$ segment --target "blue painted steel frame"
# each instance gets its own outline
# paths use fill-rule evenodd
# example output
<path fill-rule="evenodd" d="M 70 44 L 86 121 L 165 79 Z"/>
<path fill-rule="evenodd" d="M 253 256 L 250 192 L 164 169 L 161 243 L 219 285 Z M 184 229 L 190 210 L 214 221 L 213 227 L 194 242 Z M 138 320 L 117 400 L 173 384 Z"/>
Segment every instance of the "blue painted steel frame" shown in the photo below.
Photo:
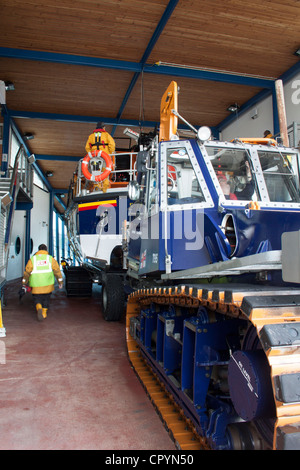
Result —
<path fill-rule="evenodd" d="M 141 310 L 140 319 L 140 326 L 137 330 L 137 341 L 145 358 L 171 393 L 176 397 L 187 417 L 191 419 L 200 435 L 205 436 L 214 449 L 231 449 L 231 444 L 226 434 L 227 425 L 236 420 L 236 414 L 221 389 L 212 395 L 209 388 L 213 366 L 225 366 L 229 362 L 230 348 L 238 345 L 240 332 L 239 328 L 243 324 L 243 320 L 233 318 L 226 321 L 222 315 L 216 314 L 216 321 L 211 323 L 208 319 L 206 308 L 196 309 L 192 317 L 189 308 L 169 306 L 162 307 L 158 313 L 155 304 Z M 157 341 L 152 341 L 155 336 Z M 209 408 L 212 413 L 207 413 Z"/>
<path fill-rule="evenodd" d="M 146 62 L 166 24 L 177 5 L 179 0 L 170 0 L 151 38 L 140 62 L 123 61 L 66 54 L 63 54 L 12 48 L 0 47 L 0 57 L 4 57 L 78 65 L 123 70 L 135 73 L 124 97 L 116 119 L 106 118 L 52 114 L 46 113 L 29 113 L 10 111 L 2 104 L 2 112 L 4 119 L 3 153 L 8 153 L 9 129 L 11 124 L 29 156 L 30 153 L 15 124 L 12 117 L 42 118 L 78 122 L 96 122 L 100 119 L 107 124 L 114 124 L 113 134 L 117 125 L 127 125 L 140 126 L 141 122 L 135 121 L 129 122 L 128 120 L 122 121 L 121 116 L 140 73 L 153 73 L 173 76 L 215 81 L 260 87 L 264 89 L 241 107 L 239 114 L 244 112 L 256 103 L 273 93 L 273 109 L 274 133 L 278 133 L 279 127 L 274 85 L 273 81 L 251 77 L 201 70 L 184 69 L 177 67 L 170 67 L 148 64 Z M 53 189 L 35 162 L 34 168 L 50 192 L 50 219 L 52 222 L 53 200 L 54 196 Z M 281 76 L 282 80 L 287 80 L 300 71 L 300 64 L 299 62 Z M 213 131 L 214 136 L 231 123 L 235 116 L 231 115 L 220 123 Z M 143 127 L 154 127 L 158 123 L 148 122 L 143 122 Z M 7 171 L 7 163 L 2 162 L 2 170 Z M 50 235 L 49 246 L 53 247 L 53 239 Z"/>
<path fill-rule="evenodd" d="M 7 110 L 8 114 L 10 118 L 19 118 L 40 119 L 53 120 L 57 121 L 70 122 L 95 123 L 100 120 L 107 125 L 117 125 L 117 119 L 113 118 L 90 116 L 84 116 L 64 114 L 50 113 L 33 112 L 12 110 Z M 120 119 L 118 123 L 119 126 L 127 126 L 140 127 L 141 122 L 137 120 L 125 119 Z M 143 127 L 153 128 L 160 123 L 157 121 L 143 121 L 142 123 Z M 179 124 L 178 129 L 189 129 L 188 125 Z M 212 127 L 212 131 L 214 132 L 216 128 Z"/>
<path fill-rule="evenodd" d="M 240 115 L 271 94 L 273 95 L 273 107 L 274 133 L 278 132 L 279 128 L 275 95 L 275 81 L 246 76 L 201 70 L 186 69 L 178 67 L 171 67 L 148 64 L 130 62 L 63 54 L 59 54 L 0 47 L 0 57 L 11 57 L 23 59 L 37 60 L 77 65 L 82 65 L 131 71 L 136 74 L 131 83 L 126 93 L 116 118 L 85 116 L 63 115 L 47 113 L 34 113 L 8 110 L 10 117 L 20 117 L 50 119 L 74 122 L 96 122 L 100 119 L 108 125 L 141 126 L 140 122 L 136 120 L 122 120 L 121 115 L 135 83 L 137 78 L 141 72 L 152 73 L 205 80 L 231 83 L 250 86 L 260 87 L 263 89 L 255 96 L 242 105 L 238 113 Z M 300 72 L 300 62 L 298 62 L 278 78 L 285 82 Z M 214 133 L 222 131 L 226 127 L 236 118 L 236 115 L 231 114 L 217 125 Z M 145 127 L 155 127 L 156 122 L 146 121 L 141 124 Z"/>
<path fill-rule="evenodd" d="M 156 43 L 160 35 L 177 5 L 179 0 L 170 0 L 168 5 L 151 38 L 141 60 L 139 64 L 141 67 L 141 71 L 135 73 L 128 88 L 126 92 L 118 113 L 117 116 L 117 123 L 114 127 L 112 131 L 112 137 L 114 134 L 117 126 L 120 120 L 125 107 L 128 100 L 133 89 L 140 74 L 144 70 L 144 66 Z"/>
<path fill-rule="evenodd" d="M 48 62 L 90 66 L 134 72 L 135 73 L 141 73 L 141 72 L 174 76 L 231 83 L 264 88 L 272 88 L 274 81 L 266 79 L 234 74 L 204 70 L 189 69 L 172 66 L 171 67 L 162 65 L 139 63 L 107 59 L 95 58 L 74 55 L 53 53 L 37 51 L 30 51 L 19 49 L 0 47 L 0 57 L 9 57 L 22 59 L 44 61 Z"/>
<path fill-rule="evenodd" d="M 117 123 L 117 119 L 113 118 L 101 117 L 97 116 L 84 116 L 65 114 L 50 113 L 32 112 L 12 110 L 8 110 L 8 113 L 11 118 L 21 118 L 40 119 L 44 119 L 60 121 L 69 122 L 94 123 L 100 120 L 107 125 L 114 125 Z M 125 119 L 119 121 L 119 125 L 124 126 L 139 126 L 139 121 L 135 120 Z M 148 121 L 144 121 L 143 124 L 146 127 L 151 127 L 155 126 L 158 122 Z"/>

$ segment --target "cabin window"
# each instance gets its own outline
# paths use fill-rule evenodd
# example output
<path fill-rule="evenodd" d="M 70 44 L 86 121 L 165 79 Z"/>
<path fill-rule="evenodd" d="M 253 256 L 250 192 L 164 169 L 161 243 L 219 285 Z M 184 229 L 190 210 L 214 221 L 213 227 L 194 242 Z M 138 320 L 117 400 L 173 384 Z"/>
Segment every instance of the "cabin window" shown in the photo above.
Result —
<path fill-rule="evenodd" d="M 261 200 L 256 184 L 250 159 L 249 160 L 247 150 L 243 149 L 226 148 L 222 147 L 206 146 L 206 149 L 221 189 L 226 199 L 231 200 L 248 200 L 257 201 Z"/>
<path fill-rule="evenodd" d="M 271 202 L 300 202 L 299 189 L 299 178 L 297 158 L 296 154 L 283 153 L 268 151 L 259 151 L 258 153 L 263 173 L 269 196 Z"/>
<path fill-rule="evenodd" d="M 168 203 L 169 205 L 178 204 L 186 204 L 204 202 L 205 198 L 195 171 L 186 148 L 180 148 L 167 148 L 167 185 Z"/>

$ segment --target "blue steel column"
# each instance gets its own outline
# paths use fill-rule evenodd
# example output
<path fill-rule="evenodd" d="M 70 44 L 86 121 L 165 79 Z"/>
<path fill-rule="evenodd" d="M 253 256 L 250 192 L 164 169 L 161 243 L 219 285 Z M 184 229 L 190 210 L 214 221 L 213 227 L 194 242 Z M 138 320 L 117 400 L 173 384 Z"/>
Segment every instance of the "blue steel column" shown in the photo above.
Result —
<path fill-rule="evenodd" d="M 61 236 L 62 252 L 62 257 L 64 260 L 65 256 L 65 232 L 64 234 L 65 227 L 64 220 L 60 219 L 62 220 L 62 232 Z"/>
<path fill-rule="evenodd" d="M 10 118 L 7 113 L 3 106 L 2 108 L 4 120 L 3 129 L 3 133 L 2 154 L 2 159 L 1 170 L 6 174 L 3 176 L 7 176 L 8 163 L 9 147 L 10 124 Z"/>
<path fill-rule="evenodd" d="M 56 214 L 56 259 L 59 264 L 60 262 L 59 243 L 59 219 L 57 211 Z"/>
<path fill-rule="evenodd" d="M 54 194 L 52 190 L 50 190 L 49 193 L 49 224 L 48 243 L 48 249 L 49 253 L 53 256 L 53 221 L 54 201 Z"/>
<path fill-rule="evenodd" d="M 31 210 L 26 210 L 25 223 L 25 265 L 26 265 L 30 257 L 31 251 L 31 236 L 30 238 L 31 232 Z"/>

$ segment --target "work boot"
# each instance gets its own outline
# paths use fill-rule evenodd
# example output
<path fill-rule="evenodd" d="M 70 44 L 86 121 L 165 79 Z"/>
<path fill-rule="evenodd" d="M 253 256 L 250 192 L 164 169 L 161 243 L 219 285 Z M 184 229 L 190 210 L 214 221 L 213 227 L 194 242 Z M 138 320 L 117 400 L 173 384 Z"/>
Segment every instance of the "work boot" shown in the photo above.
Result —
<path fill-rule="evenodd" d="M 44 319 L 47 318 L 47 311 L 48 309 L 47 308 L 43 308 L 42 310 L 42 314 Z"/>
<path fill-rule="evenodd" d="M 42 306 L 39 302 L 37 305 L 36 303 L 37 317 L 38 321 L 42 321 L 44 319 Z"/>

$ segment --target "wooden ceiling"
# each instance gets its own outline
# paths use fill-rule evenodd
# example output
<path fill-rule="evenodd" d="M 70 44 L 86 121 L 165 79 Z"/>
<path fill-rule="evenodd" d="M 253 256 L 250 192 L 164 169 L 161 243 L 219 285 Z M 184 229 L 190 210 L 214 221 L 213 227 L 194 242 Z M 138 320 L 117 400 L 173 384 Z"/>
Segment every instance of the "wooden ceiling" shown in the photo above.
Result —
<path fill-rule="evenodd" d="M 98 120 L 106 121 L 106 129 L 114 135 L 118 148 L 129 146 L 129 142 L 123 139 L 124 125 L 139 131 L 139 124 L 145 131 L 159 122 L 159 109 L 161 97 L 170 81 L 175 79 L 180 87 L 179 113 L 195 127 L 206 125 L 217 128 L 229 115 L 227 108 L 232 103 L 244 105 L 264 90 L 274 79 L 299 66 L 299 60 L 294 53 L 299 47 L 300 27 L 300 0 L 226 0 L 95 0 L 10 0 L 1 4 L 0 31 L 0 80 L 14 82 L 15 90 L 6 93 L 6 107 L 21 134 L 28 132 L 34 134 L 34 139 L 27 142 L 29 151 L 36 155 L 38 165 L 44 173 L 50 169 L 54 174 L 49 182 L 54 189 L 67 189 L 77 163 L 66 157 L 84 157 L 86 140 Z"/>

